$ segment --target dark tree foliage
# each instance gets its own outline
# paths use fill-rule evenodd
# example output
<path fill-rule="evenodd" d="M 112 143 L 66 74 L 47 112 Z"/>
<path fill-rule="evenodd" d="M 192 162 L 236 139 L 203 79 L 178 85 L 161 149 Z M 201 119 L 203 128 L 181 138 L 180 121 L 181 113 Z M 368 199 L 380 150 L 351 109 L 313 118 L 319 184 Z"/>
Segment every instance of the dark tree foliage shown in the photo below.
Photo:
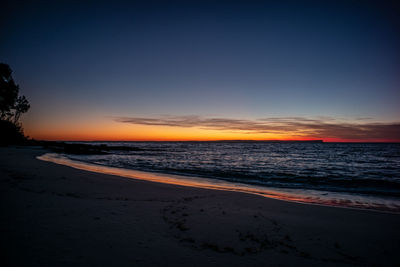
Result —
<path fill-rule="evenodd" d="M 18 96 L 19 91 L 19 87 L 15 83 L 12 77 L 12 71 L 7 64 L 0 63 L 0 119 L 4 120 L 10 117 L 11 111 L 15 103 Z"/>
<path fill-rule="evenodd" d="M 0 140 L 0 144 L 4 144 L 19 143 L 25 139 L 22 130 L 19 120 L 22 114 L 27 112 L 30 107 L 29 103 L 25 96 L 19 96 L 19 86 L 17 85 L 12 77 L 12 71 L 8 64 L 0 63 Z"/>
<path fill-rule="evenodd" d="M 25 144 L 27 140 L 23 133 L 22 129 L 20 125 L 16 125 L 9 121 L 5 120 L 0 120 L 0 146 L 8 145 L 13 144 Z"/>
<path fill-rule="evenodd" d="M 13 120 L 14 125 L 15 124 L 17 124 L 22 113 L 26 113 L 29 110 L 30 106 L 28 101 L 25 96 L 19 96 L 16 101 L 14 108 L 15 108 Z"/>

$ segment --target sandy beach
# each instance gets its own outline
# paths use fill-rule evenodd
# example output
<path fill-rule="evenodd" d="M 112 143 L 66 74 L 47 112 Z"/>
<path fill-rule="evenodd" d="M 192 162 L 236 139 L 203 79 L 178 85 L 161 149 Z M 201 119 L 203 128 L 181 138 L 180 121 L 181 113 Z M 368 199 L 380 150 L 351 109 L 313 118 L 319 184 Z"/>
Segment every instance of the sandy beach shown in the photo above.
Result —
<path fill-rule="evenodd" d="M 301 204 L 272 199 L 243 193 L 195 188 L 137 180 L 79 170 L 35 159 L 46 152 L 40 147 L 0 148 L 1 206 L 0 220 L 2 231 L 1 250 L 7 266 L 187 266 L 346 266 L 350 265 L 369 266 L 399 266 L 400 232 L 400 214 Z"/>

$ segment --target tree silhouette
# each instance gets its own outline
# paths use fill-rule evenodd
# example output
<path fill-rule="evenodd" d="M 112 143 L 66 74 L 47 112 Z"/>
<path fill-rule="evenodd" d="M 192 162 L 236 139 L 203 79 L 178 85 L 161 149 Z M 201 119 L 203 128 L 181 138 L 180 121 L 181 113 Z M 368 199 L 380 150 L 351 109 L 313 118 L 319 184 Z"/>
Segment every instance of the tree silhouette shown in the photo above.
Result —
<path fill-rule="evenodd" d="M 30 106 L 28 101 L 25 96 L 19 96 L 16 101 L 15 106 L 14 105 L 15 110 L 13 119 L 13 123 L 16 124 L 17 124 L 21 115 L 29 110 Z"/>
<path fill-rule="evenodd" d="M 28 101 L 25 96 L 19 96 L 19 86 L 17 85 L 12 77 L 12 71 L 8 64 L 0 63 L 0 119 L 12 122 L 14 125 L 18 125 L 19 120 L 21 115 L 29 110 L 30 106 Z"/>
<path fill-rule="evenodd" d="M 17 144 L 22 144 L 26 142 L 26 138 L 23 133 L 22 128 L 19 122 L 21 115 L 29 110 L 30 106 L 28 101 L 25 96 L 19 96 L 19 86 L 15 82 L 12 77 L 12 71 L 10 67 L 6 64 L 0 62 L 0 145 Z"/>

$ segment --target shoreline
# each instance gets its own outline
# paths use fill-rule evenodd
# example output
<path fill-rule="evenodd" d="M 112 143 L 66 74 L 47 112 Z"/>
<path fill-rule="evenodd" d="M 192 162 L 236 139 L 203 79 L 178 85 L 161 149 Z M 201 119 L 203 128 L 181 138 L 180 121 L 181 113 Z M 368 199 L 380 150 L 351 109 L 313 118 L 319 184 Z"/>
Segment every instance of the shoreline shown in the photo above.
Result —
<path fill-rule="evenodd" d="M 5 230 L 2 239 L 2 250 L 6 256 L 6 266 L 85 266 L 89 265 L 148 266 L 217 266 L 225 265 L 240 266 L 268 265 L 273 266 L 321 266 L 376 265 L 395 266 L 400 263 L 397 252 L 400 248 L 400 214 L 376 212 L 370 210 L 348 209 L 315 205 L 308 205 L 262 197 L 246 193 L 188 187 L 126 178 L 81 170 L 35 159 L 47 151 L 40 148 L 0 148 L 1 205 L 0 222 Z"/>
<path fill-rule="evenodd" d="M 266 187 L 226 181 L 210 178 L 202 178 L 191 176 L 186 176 L 154 172 L 150 172 L 124 168 L 114 167 L 96 164 L 71 159 L 58 153 L 46 153 L 37 157 L 37 159 L 92 172 L 115 175 L 127 178 L 176 185 L 216 190 L 239 192 L 251 194 L 274 199 L 302 204 L 327 206 L 332 207 L 378 211 L 376 212 L 400 213 L 400 201 L 392 198 L 382 198 L 374 196 L 367 196 L 338 192 L 323 191 L 307 189 L 287 189 Z"/>

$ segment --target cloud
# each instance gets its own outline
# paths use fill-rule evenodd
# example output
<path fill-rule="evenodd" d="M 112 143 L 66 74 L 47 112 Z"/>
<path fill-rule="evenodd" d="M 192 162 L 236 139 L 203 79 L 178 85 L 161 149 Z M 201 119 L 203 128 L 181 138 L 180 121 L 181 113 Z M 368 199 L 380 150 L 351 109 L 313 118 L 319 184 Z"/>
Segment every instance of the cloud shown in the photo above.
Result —
<path fill-rule="evenodd" d="M 371 120 L 364 118 L 360 118 L 353 121 L 340 121 L 336 119 L 327 117 L 314 119 L 315 118 L 297 117 L 265 118 L 253 120 L 225 118 L 210 118 L 198 116 L 162 116 L 157 118 L 135 117 L 121 117 L 113 118 L 118 122 L 142 125 L 177 127 L 196 127 L 204 129 L 247 133 L 248 134 L 260 133 L 271 134 L 288 134 L 292 136 L 316 138 L 365 139 L 400 139 L 400 122 L 388 123 L 367 122 Z"/>

